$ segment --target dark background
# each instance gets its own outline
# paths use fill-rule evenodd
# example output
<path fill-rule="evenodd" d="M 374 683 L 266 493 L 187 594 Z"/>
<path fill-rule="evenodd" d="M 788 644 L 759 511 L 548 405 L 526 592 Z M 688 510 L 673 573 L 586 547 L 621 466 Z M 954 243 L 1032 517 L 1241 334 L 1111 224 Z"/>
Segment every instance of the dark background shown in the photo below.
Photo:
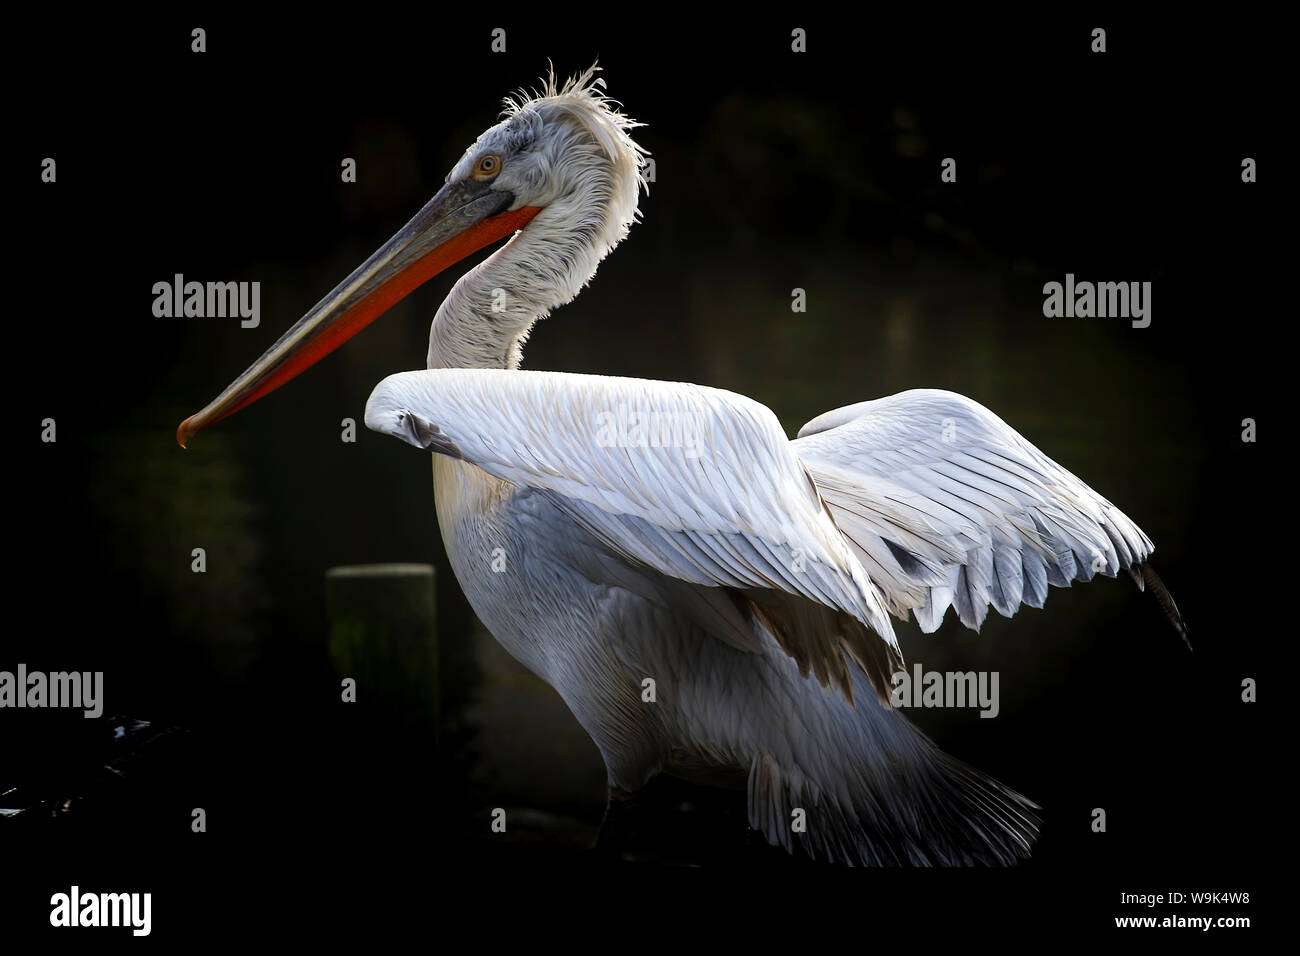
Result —
<path fill-rule="evenodd" d="M 0 804 L 32 807 L 0 826 L 0 907 L 18 930 L 48 926 L 49 894 L 69 887 L 152 890 L 156 936 L 227 924 L 294 911 L 294 931 L 417 925 L 428 907 L 544 900 L 573 915 L 614 891 L 635 906 L 685 889 L 818 887 L 830 901 L 879 900 L 895 920 L 964 911 L 997 928 L 1037 921 L 1069 935 L 1113 926 L 1120 891 L 1251 890 L 1254 904 L 1194 915 L 1261 914 L 1278 824 L 1275 748 L 1285 745 L 1274 620 L 1290 586 L 1275 555 L 1276 389 L 1283 379 L 1279 190 L 1286 171 L 1272 149 L 1282 115 L 1272 29 L 1104 14 L 900 21 L 744 13 L 725 20 L 583 6 L 531 18 L 450 14 L 432 9 L 324 21 L 186 14 L 133 23 L 32 19 L 10 37 L 21 76 L 9 105 L 9 339 L 11 612 L 0 643 L 0 668 L 104 670 L 108 701 L 103 722 L 43 711 L 3 712 L 0 726 Z M 1044 610 L 990 618 L 978 636 L 949 619 L 935 636 L 899 624 L 905 653 L 928 667 L 1001 671 L 1002 716 L 923 711 L 913 716 L 946 749 L 1031 796 L 1046 809 L 1042 839 L 1029 865 L 1009 873 L 877 874 L 804 867 L 745 843 L 743 797 L 662 789 L 665 806 L 695 805 L 690 835 L 652 834 L 666 848 L 647 863 L 620 863 L 617 885 L 574 835 L 600 822 L 595 748 L 520 785 L 462 714 L 483 694 L 482 636 L 445 563 L 426 460 L 368 431 L 350 446 L 338 434 L 384 374 L 424 366 L 429 320 L 459 271 L 435 279 L 303 378 L 178 449 L 173 432 L 422 205 L 511 91 L 596 59 L 657 164 L 642 221 L 578 300 L 536 328 L 524 367 L 695 381 L 745 393 L 771 406 L 791 432 L 824 410 L 913 387 L 947 387 L 979 400 L 1130 515 L 1158 545 L 1155 563 L 1192 626 L 1191 654 L 1125 579 L 1053 591 Z M 435 748 L 429 716 L 338 702 L 338 674 L 327 653 L 321 575 L 330 566 L 387 560 L 437 565 L 444 740 Z M 233 319 L 154 319 L 151 286 L 180 272 L 188 279 L 261 281 L 262 326 L 246 331 Z M 1042 285 L 1069 273 L 1090 281 L 1153 281 L 1153 323 L 1042 317 Z M 563 820 L 512 842 L 486 838 L 486 809 L 505 803 Z M 110 717 L 150 721 L 149 730 L 113 745 Z M 1239 702 L 1245 676 L 1261 680 L 1261 703 Z M 1110 52 L 1091 55 L 1089 31 L 1106 26 Z M 1260 444 L 1239 441 L 1245 416 L 1261 421 Z M 1240 183 L 1242 157 L 1259 160 L 1260 183 Z M 809 53 L 790 53 L 791 27 L 808 29 Z M 1109 833 L 1089 832 L 1091 808 L 1107 808 Z M 208 810 L 209 833 L 189 832 L 192 807 Z M 938 182 L 944 156 L 958 159 L 958 183 Z M 342 157 L 357 158 L 359 182 L 339 182 Z M 58 160 L 58 184 L 38 181 L 43 157 Z M 208 53 L 190 53 L 191 27 L 207 29 Z M 58 443 L 41 444 L 37 423 L 57 419 Z M 189 572 L 194 546 L 207 547 L 209 572 Z M 490 53 L 492 27 L 507 28 L 508 53 Z M 808 313 L 790 313 L 793 287 L 807 289 Z"/>

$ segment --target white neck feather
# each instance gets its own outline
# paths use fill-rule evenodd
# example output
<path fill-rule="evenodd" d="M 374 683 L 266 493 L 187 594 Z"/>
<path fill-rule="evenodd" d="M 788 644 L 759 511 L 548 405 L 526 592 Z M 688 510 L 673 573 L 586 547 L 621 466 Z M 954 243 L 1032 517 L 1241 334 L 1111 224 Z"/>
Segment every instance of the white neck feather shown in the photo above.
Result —
<path fill-rule="evenodd" d="M 534 323 L 576 296 L 595 273 L 600 261 L 626 236 L 637 215 L 638 191 L 645 186 L 643 152 L 626 133 L 635 124 L 596 93 L 593 68 L 557 92 L 552 76 L 548 96 L 513 105 L 513 123 L 531 123 L 543 131 L 535 148 L 546 188 L 528 198 L 543 209 L 501 249 L 462 277 L 440 307 L 430 330 L 429 368 L 518 368 L 522 357 L 522 348 Z"/>
<path fill-rule="evenodd" d="M 571 301 L 594 274 L 599 263 L 611 246 L 601 248 L 599 233 L 588 223 L 574 222 L 574 211 L 599 207 L 594 198 L 574 197 L 572 202 L 562 201 L 547 207 L 498 251 L 460 278 L 441 305 L 431 326 L 428 359 L 428 368 L 518 368 L 522 359 L 522 348 L 533 325 L 553 309 Z"/>

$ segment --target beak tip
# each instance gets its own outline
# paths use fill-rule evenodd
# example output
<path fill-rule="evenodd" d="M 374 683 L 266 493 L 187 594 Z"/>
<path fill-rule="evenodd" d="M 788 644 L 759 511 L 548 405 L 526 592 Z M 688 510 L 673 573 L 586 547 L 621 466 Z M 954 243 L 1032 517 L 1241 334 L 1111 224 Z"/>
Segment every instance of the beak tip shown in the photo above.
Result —
<path fill-rule="evenodd" d="M 183 421 L 179 426 L 177 430 L 176 437 L 178 443 L 182 448 L 186 448 L 196 430 L 190 426 L 194 416 L 191 416 Z"/>

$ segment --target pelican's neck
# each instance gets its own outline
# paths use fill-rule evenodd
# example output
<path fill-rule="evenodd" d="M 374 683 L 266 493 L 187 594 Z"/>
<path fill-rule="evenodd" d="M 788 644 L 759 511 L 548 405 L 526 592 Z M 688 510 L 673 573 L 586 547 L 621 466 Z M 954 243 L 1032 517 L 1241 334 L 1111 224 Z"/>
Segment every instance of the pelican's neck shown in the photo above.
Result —
<path fill-rule="evenodd" d="M 584 197 L 574 195 L 547 207 L 497 252 L 462 277 L 439 308 L 430 331 L 428 368 L 519 368 L 523 346 L 534 323 L 553 309 L 570 301 L 593 275 L 606 249 L 596 252 L 597 228 L 565 213 L 583 209 Z"/>

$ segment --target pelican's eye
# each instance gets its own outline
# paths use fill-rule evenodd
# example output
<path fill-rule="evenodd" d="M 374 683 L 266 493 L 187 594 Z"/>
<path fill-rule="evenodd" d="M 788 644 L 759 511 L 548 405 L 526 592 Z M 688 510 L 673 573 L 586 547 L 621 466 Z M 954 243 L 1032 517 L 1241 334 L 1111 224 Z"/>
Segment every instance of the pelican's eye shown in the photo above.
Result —
<path fill-rule="evenodd" d="M 474 179 L 482 181 L 492 179 L 499 173 L 501 166 L 501 158 L 495 154 L 488 154 L 479 158 L 474 167 L 472 174 Z"/>

